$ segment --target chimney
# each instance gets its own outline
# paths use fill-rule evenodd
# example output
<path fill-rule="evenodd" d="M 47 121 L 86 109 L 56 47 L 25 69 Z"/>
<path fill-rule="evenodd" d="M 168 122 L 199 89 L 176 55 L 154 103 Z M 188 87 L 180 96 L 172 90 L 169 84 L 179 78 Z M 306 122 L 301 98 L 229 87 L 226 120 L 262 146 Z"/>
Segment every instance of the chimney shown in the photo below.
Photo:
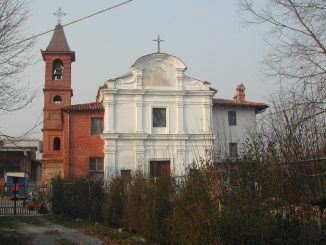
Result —
<path fill-rule="evenodd" d="M 237 102 L 244 102 L 245 100 L 245 87 L 242 83 L 240 84 L 236 87 L 236 94 L 233 99 Z"/>

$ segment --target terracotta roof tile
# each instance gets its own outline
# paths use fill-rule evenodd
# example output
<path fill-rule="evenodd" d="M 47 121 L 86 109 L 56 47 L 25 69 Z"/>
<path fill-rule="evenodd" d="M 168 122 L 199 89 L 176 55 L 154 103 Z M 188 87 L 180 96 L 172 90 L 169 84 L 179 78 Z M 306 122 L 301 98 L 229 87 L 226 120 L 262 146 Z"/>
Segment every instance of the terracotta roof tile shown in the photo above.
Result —
<path fill-rule="evenodd" d="M 99 111 L 103 110 L 103 108 L 102 103 L 92 102 L 94 103 L 79 104 L 67 106 L 62 108 L 61 110 L 64 111 L 86 111 L 95 110 Z"/>
<path fill-rule="evenodd" d="M 267 104 L 258 102 L 251 102 L 247 101 L 239 102 L 234 100 L 220 99 L 213 98 L 213 105 L 230 106 L 248 107 L 255 108 L 257 113 L 258 113 L 269 107 Z"/>

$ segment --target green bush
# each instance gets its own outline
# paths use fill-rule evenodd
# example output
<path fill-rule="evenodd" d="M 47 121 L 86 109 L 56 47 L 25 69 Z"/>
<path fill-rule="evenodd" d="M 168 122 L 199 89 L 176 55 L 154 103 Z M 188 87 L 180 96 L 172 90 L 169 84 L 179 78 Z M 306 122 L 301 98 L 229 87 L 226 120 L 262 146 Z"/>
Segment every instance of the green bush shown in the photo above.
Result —
<path fill-rule="evenodd" d="M 64 194 L 63 180 L 59 177 L 58 177 L 52 180 L 52 212 L 56 214 L 64 214 L 65 207 L 66 203 Z"/>
<path fill-rule="evenodd" d="M 52 210 L 55 214 L 59 214 L 69 216 L 73 218 L 81 218 L 90 220 L 94 220 L 98 221 L 102 219 L 102 211 L 103 199 L 104 195 L 103 192 L 102 183 L 98 182 L 94 182 L 79 180 L 75 180 L 71 181 L 67 180 L 63 180 L 59 178 L 52 181 Z"/>
<path fill-rule="evenodd" d="M 218 222 L 219 210 L 219 205 L 218 200 L 215 195 L 213 195 L 214 190 L 211 185 L 212 179 L 212 172 L 208 171 L 208 167 L 200 167 L 193 165 L 189 170 L 185 181 L 174 195 L 173 207 L 173 211 L 167 220 L 169 229 L 170 242 L 175 242 L 183 244 L 213 244 L 219 242 Z M 215 171 L 210 166 L 210 170 Z"/>
<path fill-rule="evenodd" d="M 105 194 L 101 183 L 79 181 L 67 182 L 57 178 L 53 182 L 53 212 L 70 216 L 94 220 L 99 220 L 103 219 L 105 223 L 118 227 L 122 226 L 130 231 L 138 232 L 147 238 L 160 243 L 183 244 L 309 244 L 315 244 L 318 240 L 318 212 L 305 198 L 301 199 L 303 191 L 299 187 L 301 178 L 295 178 L 287 173 L 286 169 L 274 159 L 267 156 L 263 158 L 247 156 L 237 162 L 217 164 L 203 162 L 191 165 L 183 182 L 177 183 L 172 176 L 165 176 L 155 179 L 149 179 L 140 172 L 136 172 L 131 178 L 115 177 L 109 182 Z"/>
<path fill-rule="evenodd" d="M 146 179 L 140 172 L 136 172 L 131 181 L 128 187 L 126 195 L 126 200 L 124 208 L 122 223 L 124 227 L 125 227 L 130 231 L 142 232 L 145 221 L 143 216 L 144 214 L 146 196 L 148 195 L 148 184 Z"/>
<path fill-rule="evenodd" d="M 126 190 L 128 182 L 128 179 L 120 176 L 114 178 L 109 182 L 105 196 L 105 199 L 103 207 L 103 218 L 105 223 L 116 227 L 121 227 L 122 223 L 122 219 L 123 215 L 125 202 L 126 198 Z"/>
<path fill-rule="evenodd" d="M 133 177 L 128 187 L 123 217 L 123 225 L 130 230 L 138 232 L 150 239 L 162 242 L 166 240 L 168 235 L 166 219 L 172 210 L 171 203 L 172 184 L 170 176 L 165 176 L 156 180 L 152 179 L 147 179 L 141 172 L 137 172 Z"/>

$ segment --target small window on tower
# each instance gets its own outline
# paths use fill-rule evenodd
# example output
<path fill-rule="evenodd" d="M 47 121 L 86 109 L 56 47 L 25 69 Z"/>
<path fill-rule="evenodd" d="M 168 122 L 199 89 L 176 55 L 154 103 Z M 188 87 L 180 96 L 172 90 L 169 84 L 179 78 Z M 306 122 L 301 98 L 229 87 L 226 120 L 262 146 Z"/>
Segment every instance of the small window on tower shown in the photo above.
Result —
<path fill-rule="evenodd" d="M 62 100 L 62 99 L 59 95 L 55 95 L 57 96 L 54 96 L 53 100 L 55 104 L 61 104 Z"/>
<path fill-rule="evenodd" d="M 62 80 L 63 76 L 63 64 L 61 60 L 57 59 L 55 61 L 54 59 L 53 66 L 53 80 Z"/>
<path fill-rule="evenodd" d="M 61 142 L 59 137 L 55 137 L 53 143 L 53 150 L 57 151 L 61 149 Z"/>

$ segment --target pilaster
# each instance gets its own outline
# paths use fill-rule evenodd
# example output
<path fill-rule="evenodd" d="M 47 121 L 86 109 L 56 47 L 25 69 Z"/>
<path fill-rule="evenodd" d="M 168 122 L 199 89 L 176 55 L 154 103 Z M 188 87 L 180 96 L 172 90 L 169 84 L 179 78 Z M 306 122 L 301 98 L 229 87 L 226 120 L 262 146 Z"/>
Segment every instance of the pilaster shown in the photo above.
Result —
<path fill-rule="evenodd" d="M 136 133 L 143 133 L 143 96 L 141 95 L 137 95 L 136 98 L 135 102 L 136 106 Z"/>
<path fill-rule="evenodd" d="M 105 113 L 104 114 L 104 133 L 115 133 L 115 107 L 114 94 L 107 94 L 103 103 Z"/>
<path fill-rule="evenodd" d="M 183 90 L 183 81 L 184 73 L 184 69 L 178 69 L 177 67 L 176 71 L 177 69 L 177 80 L 176 89 L 179 90 Z"/>
<path fill-rule="evenodd" d="M 104 159 L 104 177 L 107 181 L 108 180 L 115 176 L 117 168 L 116 163 L 116 144 L 115 140 L 105 141 L 104 152 L 105 156 Z"/>
<path fill-rule="evenodd" d="M 184 103 L 183 96 L 177 96 L 177 102 L 176 100 L 177 108 L 177 134 L 184 134 Z"/>
<path fill-rule="evenodd" d="M 143 83 L 143 74 L 141 69 L 136 69 L 136 89 L 142 89 Z"/>
<path fill-rule="evenodd" d="M 136 140 L 134 141 L 135 157 L 135 163 L 136 169 L 144 171 L 144 166 L 145 166 L 144 162 L 145 156 L 145 152 L 144 141 L 142 140 Z"/>

